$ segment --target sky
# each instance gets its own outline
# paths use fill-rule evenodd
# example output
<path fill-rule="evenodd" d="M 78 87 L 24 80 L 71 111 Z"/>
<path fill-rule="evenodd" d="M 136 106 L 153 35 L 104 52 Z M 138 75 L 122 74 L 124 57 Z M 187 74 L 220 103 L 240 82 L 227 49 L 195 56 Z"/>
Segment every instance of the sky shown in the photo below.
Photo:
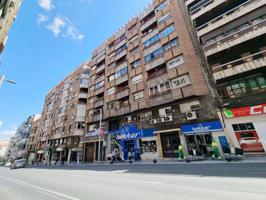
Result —
<path fill-rule="evenodd" d="M 152 0 L 23 0 L 19 13 L 9 32 L 7 44 L 0 58 L 0 74 L 4 74 L 6 78 L 15 81 L 15 85 L 5 82 L 0 88 L 0 141 L 8 139 L 15 132 L 17 127 L 29 116 L 36 113 L 41 113 L 46 94 L 71 72 L 83 62 L 90 59 L 92 51 L 107 39 L 124 24 L 146 6 Z"/>

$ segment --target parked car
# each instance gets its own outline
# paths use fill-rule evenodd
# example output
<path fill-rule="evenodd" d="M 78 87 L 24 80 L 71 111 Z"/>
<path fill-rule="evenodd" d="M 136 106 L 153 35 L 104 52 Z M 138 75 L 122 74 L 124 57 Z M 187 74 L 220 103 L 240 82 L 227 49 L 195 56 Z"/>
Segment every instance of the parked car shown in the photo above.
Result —
<path fill-rule="evenodd" d="M 26 166 L 26 159 L 18 159 L 20 160 L 16 160 L 11 164 L 10 169 L 14 169 L 23 168 Z"/>

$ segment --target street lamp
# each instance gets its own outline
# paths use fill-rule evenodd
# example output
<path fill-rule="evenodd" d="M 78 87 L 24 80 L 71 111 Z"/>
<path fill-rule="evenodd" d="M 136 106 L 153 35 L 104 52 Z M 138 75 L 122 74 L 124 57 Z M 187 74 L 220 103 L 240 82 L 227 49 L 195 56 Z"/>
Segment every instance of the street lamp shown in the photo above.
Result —
<path fill-rule="evenodd" d="M 4 81 L 5 81 L 11 84 L 16 84 L 16 82 L 15 81 L 6 79 L 4 75 L 0 75 L 0 87 L 2 85 Z"/>
<path fill-rule="evenodd" d="M 100 148 L 101 144 L 100 146 L 101 140 L 101 136 L 100 131 L 103 131 L 101 130 L 102 126 L 102 113 L 103 115 L 102 107 L 101 109 L 97 109 L 100 111 L 99 122 L 98 137 L 99 137 L 98 144 L 98 163 L 100 163 Z"/>

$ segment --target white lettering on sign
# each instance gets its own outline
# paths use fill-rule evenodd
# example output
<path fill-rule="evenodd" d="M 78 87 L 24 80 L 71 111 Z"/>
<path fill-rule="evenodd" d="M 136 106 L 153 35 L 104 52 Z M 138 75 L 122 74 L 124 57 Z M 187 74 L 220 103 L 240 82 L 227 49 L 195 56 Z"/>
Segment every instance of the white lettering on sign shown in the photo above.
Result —
<path fill-rule="evenodd" d="M 126 133 L 128 134 L 124 133 L 126 134 L 121 134 L 117 135 L 116 139 L 118 140 L 133 139 L 137 138 L 140 133 L 141 132 L 136 132 L 138 133 Z"/>
<path fill-rule="evenodd" d="M 251 115 L 266 114 L 266 105 L 260 105 L 256 106 L 250 107 L 250 113 Z"/>
<path fill-rule="evenodd" d="M 194 127 L 193 126 L 192 131 L 196 133 L 199 132 L 208 132 L 210 130 L 211 126 L 205 126 L 199 125 L 198 127 Z"/>

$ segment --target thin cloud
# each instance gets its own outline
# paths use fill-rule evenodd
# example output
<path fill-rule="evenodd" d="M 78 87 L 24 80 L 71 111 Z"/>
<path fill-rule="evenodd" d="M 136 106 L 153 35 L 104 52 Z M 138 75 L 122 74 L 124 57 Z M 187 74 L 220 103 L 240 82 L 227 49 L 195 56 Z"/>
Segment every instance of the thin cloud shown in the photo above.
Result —
<path fill-rule="evenodd" d="M 45 15 L 41 14 L 39 14 L 36 21 L 38 25 L 42 25 L 41 24 L 48 21 L 49 17 Z"/>
<path fill-rule="evenodd" d="M 0 131 L 0 141 L 6 141 L 10 139 L 11 137 L 15 135 L 17 128 L 16 126 L 12 126 L 11 129 Z"/>
<path fill-rule="evenodd" d="M 3 123 L 3 121 L 0 121 L 0 129 L 2 127 Z"/>
<path fill-rule="evenodd" d="M 38 0 L 38 3 L 40 7 L 47 11 L 49 11 L 54 8 L 52 0 Z"/>
<path fill-rule="evenodd" d="M 55 37 L 60 37 L 69 38 L 75 40 L 81 40 L 85 37 L 84 34 L 80 33 L 79 31 L 71 21 L 66 17 L 60 16 L 56 16 L 51 23 L 47 25 L 47 29 L 53 32 L 53 33 Z"/>

